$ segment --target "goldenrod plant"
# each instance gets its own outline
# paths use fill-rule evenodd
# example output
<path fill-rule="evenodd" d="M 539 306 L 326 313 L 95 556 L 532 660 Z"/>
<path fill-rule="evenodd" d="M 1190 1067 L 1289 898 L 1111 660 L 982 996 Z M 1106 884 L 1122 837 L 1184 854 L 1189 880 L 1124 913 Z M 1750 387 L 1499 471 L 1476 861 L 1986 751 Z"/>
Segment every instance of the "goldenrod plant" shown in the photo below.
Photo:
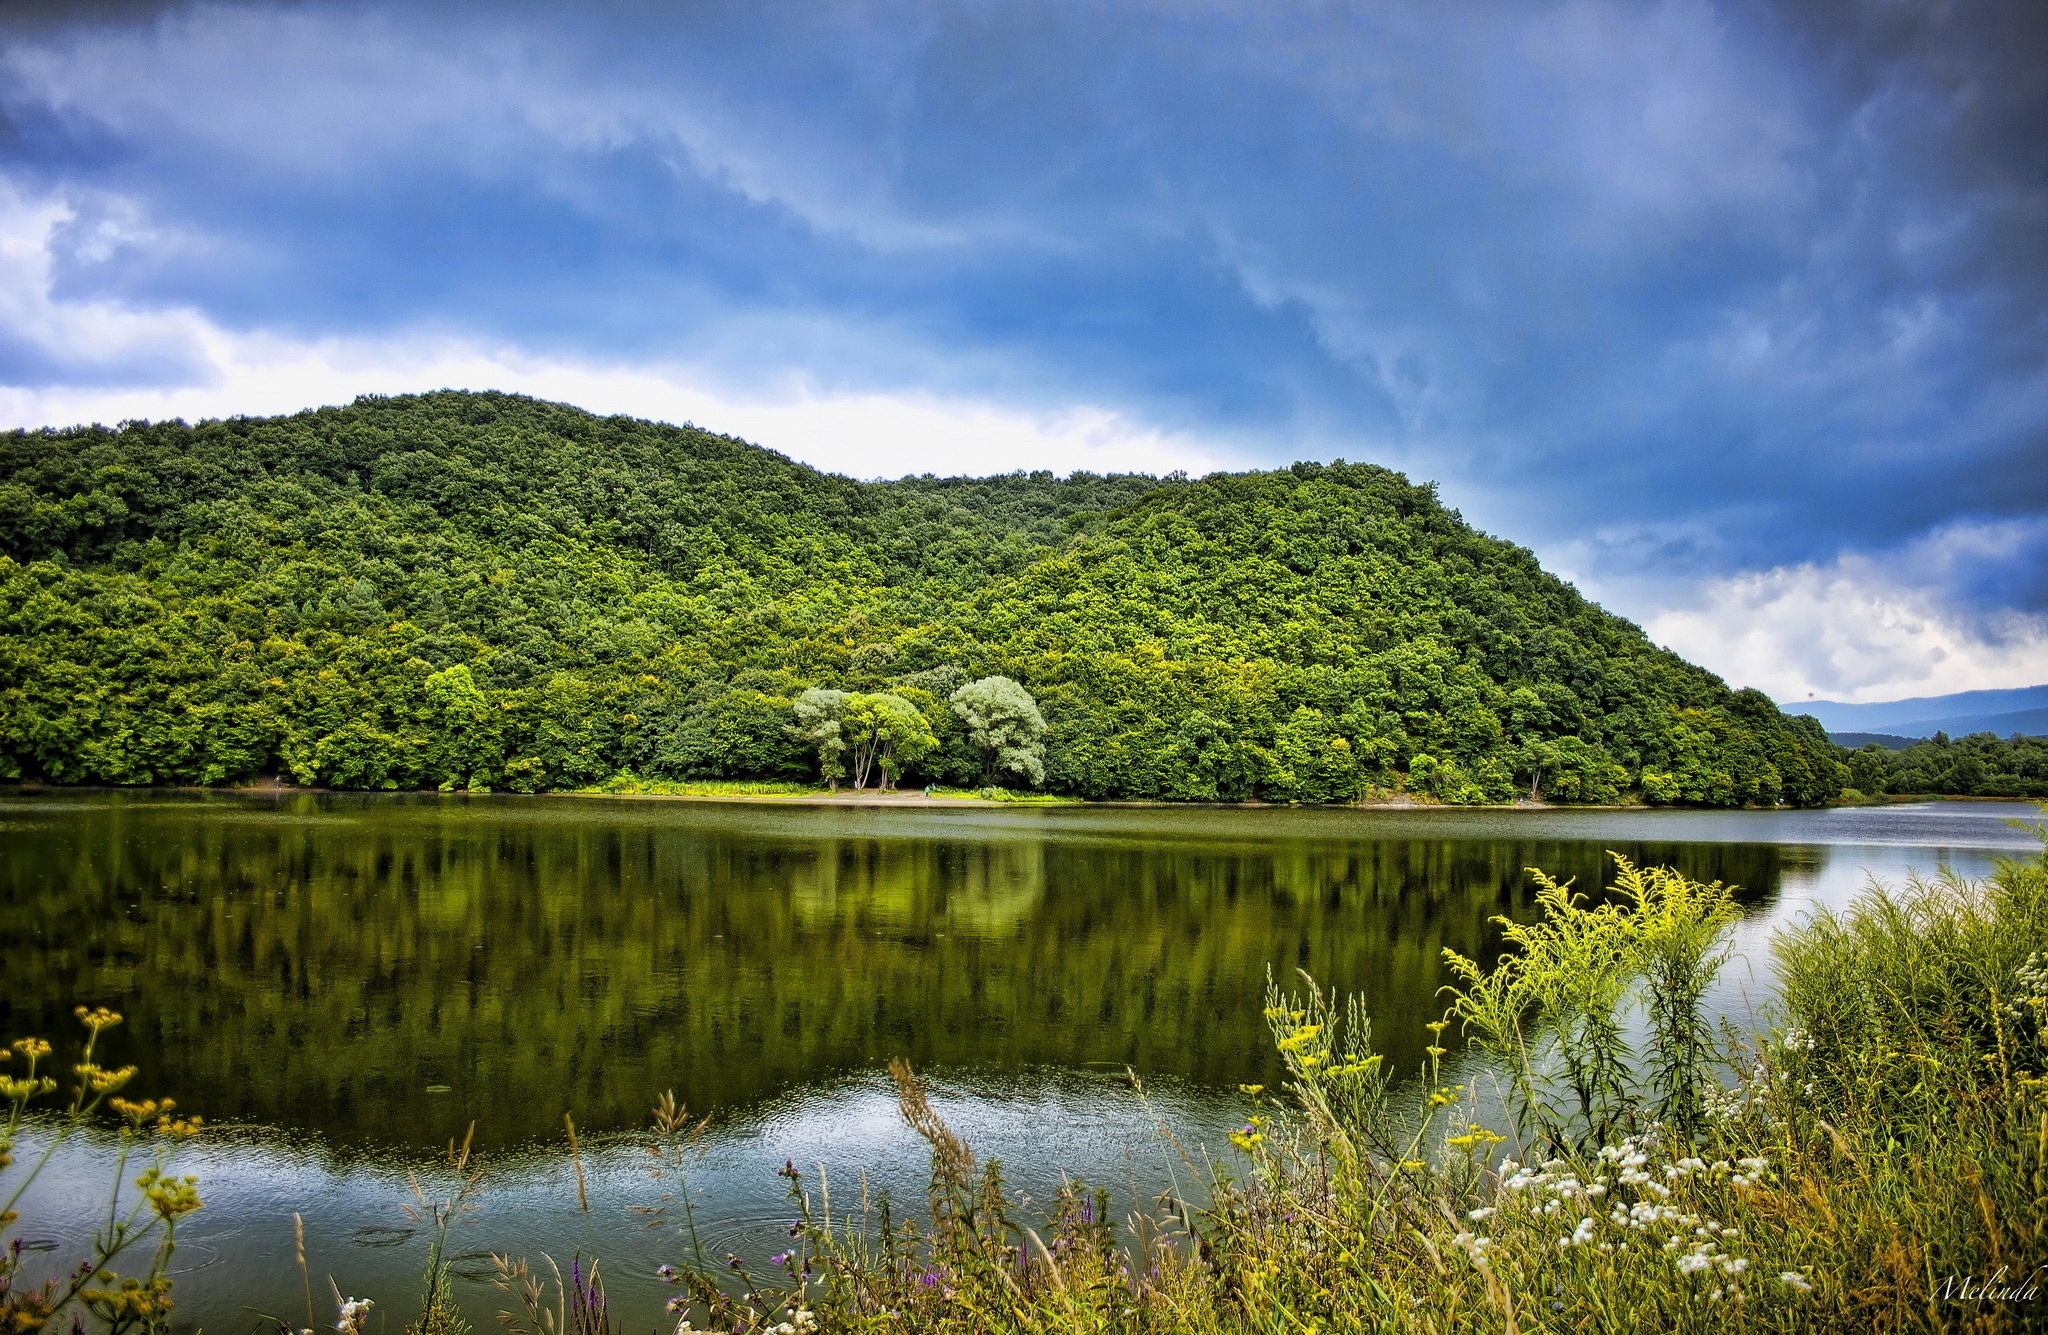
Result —
<path fill-rule="evenodd" d="M 1520 1126 L 1550 1148 L 1588 1148 L 1611 1142 L 1619 1125 L 1646 1117 L 1691 1131 L 1699 1123 L 1702 1089 L 1721 1054 L 1701 1002 L 1729 954 L 1729 934 L 1737 914 L 1730 886 L 1693 881 L 1670 869 L 1640 869 L 1616 853 L 1615 899 L 1592 907 L 1566 883 L 1531 868 L 1544 918 L 1527 924 L 1496 917 L 1513 952 L 1490 970 L 1448 948 L 1445 961 L 1465 986 L 1445 988 L 1466 1035 L 1507 1073 Z M 1626 1011 L 1636 1004 L 1645 1012 L 1649 1036 L 1648 1052 L 1638 1055 L 1624 1037 Z M 1637 1072 L 1646 1077 L 1646 1089 L 1631 1081 Z"/>
<path fill-rule="evenodd" d="M 135 1066 L 105 1067 L 95 1057 L 102 1034 L 122 1022 L 122 1016 L 103 1007 L 79 1007 L 74 1011 L 86 1034 L 78 1060 L 70 1067 L 70 1101 L 52 1113 L 36 1115 L 31 1106 L 61 1090 L 49 1041 L 23 1037 L 1 1052 L 0 1096 L 8 1102 L 5 1130 L 0 1135 L 0 1244 L 0 1329 L 11 1335 L 31 1335 L 55 1324 L 82 1331 L 93 1324 L 112 1335 L 168 1331 L 173 1302 L 168 1271 L 180 1219 L 203 1207 L 194 1177 L 173 1175 L 169 1165 L 178 1148 L 201 1132 L 201 1118 L 180 1113 L 173 1099 L 130 1100 L 120 1096 L 138 1074 Z M 61 1147 L 95 1126 L 105 1127 L 110 1114 L 114 1130 L 111 1177 L 104 1220 L 95 1230 L 82 1257 L 38 1283 L 31 1283 L 17 1207 Z M 43 1145 L 24 1169 L 14 1161 L 18 1139 L 31 1129 Z M 134 1253 L 149 1257 L 139 1274 L 121 1274 L 115 1263 Z"/>

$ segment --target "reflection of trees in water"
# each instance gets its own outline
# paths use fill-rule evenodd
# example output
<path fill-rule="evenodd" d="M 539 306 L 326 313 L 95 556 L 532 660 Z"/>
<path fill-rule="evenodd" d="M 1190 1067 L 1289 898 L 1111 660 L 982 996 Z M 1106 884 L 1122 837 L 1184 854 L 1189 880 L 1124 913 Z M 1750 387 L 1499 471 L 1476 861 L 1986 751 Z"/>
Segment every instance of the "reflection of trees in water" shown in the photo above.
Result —
<path fill-rule="evenodd" d="M 830 838 L 786 850 L 786 881 L 798 922 L 807 930 L 829 930 L 833 923 L 854 914 L 888 931 L 933 934 L 952 932 L 992 934 L 1016 927 L 1036 909 L 1045 887 L 1045 847 L 1037 840 L 976 843 Z"/>
<path fill-rule="evenodd" d="M 440 1140 L 475 1116 L 488 1141 L 550 1133 L 566 1108 L 592 1128 L 636 1122 L 655 1091 L 670 1087 L 700 1110 L 750 1101 L 797 1082 L 906 1053 L 923 1066 L 972 1062 L 1128 1065 L 1225 1085 L 1273 1077 L 1258 999 L 1268 964 L 1366 993 L 1388 1059 L 1404 1069 L 1420 1061 L 1421 1025 L 1437 1013 L 1442 948 L 1488 956 L 1494 913 L 1528 913 L 1525 866 L 1602 883 L 1606 855 L 1591 843 L 1441 839 L 1170 842 L 1007 834 L 973 839 L 850 837 L 793 812 L 773 835 L 686 818 L 625 823 L 603 814 L 440 803 L 354 804 L 354 819 L 286 810 L 260 818 L 231 803 L 70 802 L 70 811 L 0 833 L 0 924 L 19 945 L 4 957 L 9 1031 L 61 1033 L 73 1002 L 113 1003 L 130 1013 L 121 1057 L 144 1062 L 154 1084 L 208 1113 L 325 1129 L 340 1138 Z M 1632 845 L 1622 853 L 1770 893 L 1787 853 L 1764 845 Z"/>

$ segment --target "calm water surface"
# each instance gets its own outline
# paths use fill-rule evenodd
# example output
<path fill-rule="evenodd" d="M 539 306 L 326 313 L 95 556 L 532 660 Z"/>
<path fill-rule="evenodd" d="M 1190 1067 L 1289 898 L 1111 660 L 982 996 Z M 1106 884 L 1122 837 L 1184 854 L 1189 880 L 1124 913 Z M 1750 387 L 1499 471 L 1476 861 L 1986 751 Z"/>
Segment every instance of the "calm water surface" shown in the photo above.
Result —
<path fill-rule="evenodd" d="M 669 1254 L 632 1206 L 659 1203 L 631 1133 L 662 1089 L 714 1119 L 693 1184 L 707 1245 L 761 1255 L 786 1239 L 779 1164 L 823 1165 L 841 1204 L 868 1186 L 921 1200 L 924 1149 L 900 1124 L 880 1065 L 900 1053 L 937 1078 L 942 1112 L 1041 1201 L 1067 1173 L 1147 1196 L 1169 1180 L 1154 1116 L 1215 1147 L 1242 1110 L 1235 1086 L 1275 1075 L 1258 1002 L 1269 967 L 1365 993 L 1390 1063 L 1413 1068 L 1437 1003 L 1442 948 L 1489 956 L 1495 914 L 1530 915 L 1529 866 L 1601 884 L 1608 850 L 1741 886 L 1740 952 L 1713 1000 L 1740 1017 L 1767 998 L 1769 932 L 1814 904 L 1844 903 L 1866 882 L 1949 866 L 1972 876 L 2040 844 L 2007 822 L 2038 814 L 2026 804 L 1949 803 L 1813 812 L 1587 812 L 1160 809 L 877 809 L 579 799 L 14 793 L 0 796 L 0 1029 L 68 1039 L 73 1004 L 107 1004 L 127 1014 L 109 1055 L 144 1067 L 143 1092 L 167 1092 L 226 1127 L 188 1156 L 208 1203 L 180 1246 L 180 1318 L 218 1332 L 252 1328 L 252 1308 L 304 1320 L 290 1221 L 303 1214 L 314 1275 L 376 1299 L 393 1332 L 407 1319 L 425 1239 L 399 1209 L 411 1168 L 431 1187 L 436 1150 L 472 1124 L 489 1166 L 482 1204 L 456 1231 L 471 1272 L 489 1252 L 598 1251 L 630 1330 L 653 1326 L 663 1293 L 644 1272 Z M 30 1232 L 65 1245 L 90 1230 L 90 1155 L 66 1151 L 40 1191 Z M 582 1212 L 561 1146 L 564 1112 L 587 1134 L 592 1210 Z M 465 1285 L 472 1319 L 485 1326 L 500 1295 L 479 1279 Z M 1133 1094 L 1126 1067 L 1145 1080 L 1150 1109 Z"/>

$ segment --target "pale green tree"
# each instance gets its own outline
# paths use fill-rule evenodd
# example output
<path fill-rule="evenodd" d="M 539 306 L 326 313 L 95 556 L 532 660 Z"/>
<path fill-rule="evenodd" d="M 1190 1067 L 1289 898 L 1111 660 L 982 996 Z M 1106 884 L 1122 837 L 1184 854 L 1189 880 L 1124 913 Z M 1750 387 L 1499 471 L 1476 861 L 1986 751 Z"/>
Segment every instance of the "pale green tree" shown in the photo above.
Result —
<path fill-rule="evenodd" d="M 1022 685 L 1007 677 L 995 676 L 976 680 L 959 688 L 949 697 L 954 710 L 966 726 L 971 744 L 984 755 L 984 778 L 992 784 L 1005 774 L 1021 778 L 1034 787 L 1044 782 L 1043 737 L 1047 727 L 1034 699 Z"/>
<path fill-rule="evenodd" d="M 847 694 L 840 717 L 841 735 L 849 757 L 855 789 L 865 789 L 869 778 L 879 770 L 883 790 L 890 789 L 903 768 L 936 747 L 937 741 L 927 721 L 912 702 L 892 693 Z"/>

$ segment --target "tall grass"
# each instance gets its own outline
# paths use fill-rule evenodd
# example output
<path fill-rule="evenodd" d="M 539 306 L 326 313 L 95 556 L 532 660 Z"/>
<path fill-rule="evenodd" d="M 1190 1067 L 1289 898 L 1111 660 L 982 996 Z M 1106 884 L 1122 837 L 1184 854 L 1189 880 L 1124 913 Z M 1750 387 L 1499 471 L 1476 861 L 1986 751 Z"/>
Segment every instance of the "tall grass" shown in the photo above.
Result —
<path fill-rule="evenodd" d="M 569 795 L 678 796 L 740 797 L 755 796 L 811 796 L 821 794 L 826 790 L 818 784 L 770 781 L 716 780 L 688 780 L 676 781 L 646 778 L 623 772 L 594 787 L 572 790 Z"/>

